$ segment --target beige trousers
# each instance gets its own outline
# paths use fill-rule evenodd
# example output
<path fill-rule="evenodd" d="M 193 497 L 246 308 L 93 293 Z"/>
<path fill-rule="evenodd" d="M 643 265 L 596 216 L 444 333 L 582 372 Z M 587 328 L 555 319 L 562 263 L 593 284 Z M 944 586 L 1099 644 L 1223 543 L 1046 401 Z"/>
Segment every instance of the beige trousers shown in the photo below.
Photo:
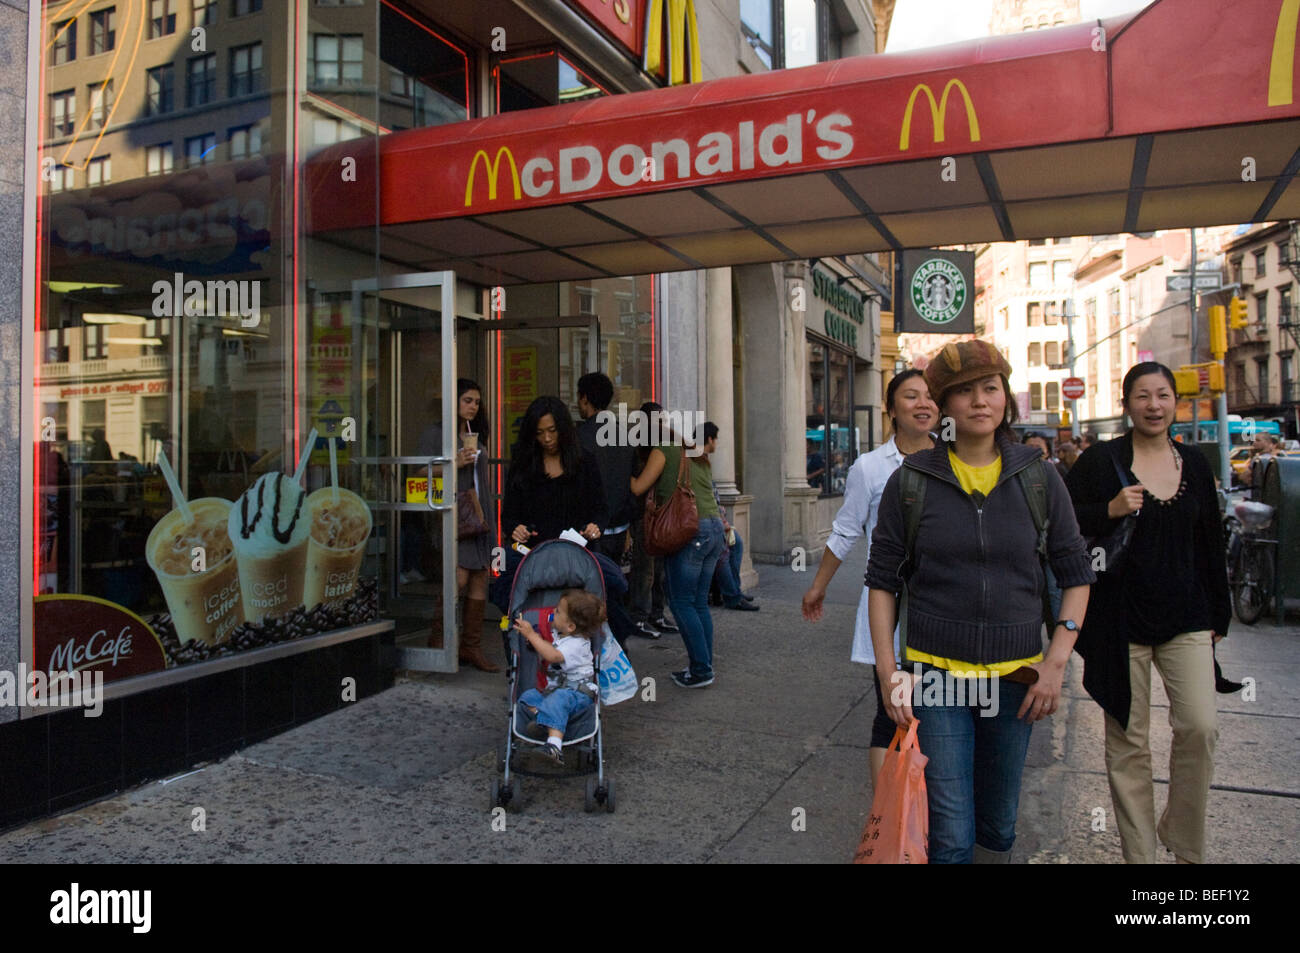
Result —
<path fill-rule="evenodd" d="M 1156 837 L 1179 858 L 1194 863 L 1203 863 L 1206 805 L 1213 772 L 1213 759 L 1218 733 L 1211 631 L 1182 633 L 1160 646 L 1129 644 L 1131 703 L 1127 732 L 1113 717 L 1106 715 L 1105 758 L 1117 824 L 1122 840 L 1123 853 L 1126 863 L 1157 863 Z M 1166 809 L 1156 824 L 1149 735 L 1152 661 L 1159 672 L 1170 701 L 1169 718 L 1173 733 L 1169 772 L 1169 793 Z"/>

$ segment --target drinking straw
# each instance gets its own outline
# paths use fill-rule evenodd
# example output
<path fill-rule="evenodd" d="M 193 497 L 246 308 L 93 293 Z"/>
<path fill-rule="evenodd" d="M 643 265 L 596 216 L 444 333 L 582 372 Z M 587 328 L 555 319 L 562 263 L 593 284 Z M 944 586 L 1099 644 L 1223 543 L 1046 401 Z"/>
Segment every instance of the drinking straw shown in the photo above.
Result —
<path fill-rule="evenodd" d="M 314 448 L 318 433 L 314 426 L 311 430 L 305 443 L 293 477 L 293 481 L 301 485 L 303 480 L 310 456 Z"/>
<path fill-rule="evenodd" d="M 332 503 L 336 505 L 339 503 L 338 472 L 337 457 L 336 438 L 332 437 L 329 440 L 330 471 L 332 490 Z"/>
<path fill-rule="evenodd" d="M 172 494 L 175 505 L 180 509 L 187 526 L 192 525 L 195 521 L 193 513 L 187 502 L 172 468 L 164 452 L 159 450 L 158 463 L 167 484 Z"/>

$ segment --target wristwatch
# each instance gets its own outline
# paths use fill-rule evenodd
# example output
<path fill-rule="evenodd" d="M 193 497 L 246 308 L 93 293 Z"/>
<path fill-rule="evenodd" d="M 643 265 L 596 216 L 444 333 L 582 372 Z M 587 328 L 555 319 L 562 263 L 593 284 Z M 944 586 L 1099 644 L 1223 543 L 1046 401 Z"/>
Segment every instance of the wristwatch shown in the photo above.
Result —
<path fill-rule="evenodd" d="M 1053 630 L 1057 627 L 1064 626 L 1068 631 L 1078 633 L 1078 625 L 1073 620 L 1065 619 L 1063 620 L 1057 620 L 1053 626 Z"/>

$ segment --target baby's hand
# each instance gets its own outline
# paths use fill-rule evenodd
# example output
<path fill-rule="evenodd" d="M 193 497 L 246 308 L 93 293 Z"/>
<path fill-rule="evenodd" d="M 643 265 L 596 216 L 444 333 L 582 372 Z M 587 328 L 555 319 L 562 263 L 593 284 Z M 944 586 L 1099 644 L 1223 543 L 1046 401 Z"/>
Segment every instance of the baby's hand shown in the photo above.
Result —
<path fill-rule="evenodd" d="M 530 623 L 521 615 L 516 618 L 514 626 L 518 631 L 526 637 L 535 636 L 538 634 Z"/>

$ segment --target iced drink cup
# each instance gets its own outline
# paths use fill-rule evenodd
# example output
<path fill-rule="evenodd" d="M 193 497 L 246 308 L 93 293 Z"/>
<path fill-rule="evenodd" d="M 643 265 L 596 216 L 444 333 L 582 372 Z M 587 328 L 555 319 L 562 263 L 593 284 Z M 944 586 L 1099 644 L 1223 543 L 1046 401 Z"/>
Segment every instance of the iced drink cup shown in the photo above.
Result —
<path fill-rule="evenodd" d="M 334 503 L 332 487 L 315 490 L 307 499 L 307 508 L 312 512 L 304 602 L 309 609 L 319 604 L 334 605 L 353 596 L 372 526 L 370 509 L 360 497 L 347 489 L 338 489 L 338 502 Z"/>
<path fill-rule="evenodd" d="M 146 559 L 157 578 L 172 617 L 175 633 L 182 644 L 197 639 L 211 645 L 225 641 L 233 630 L 245 620 L 238 570 L 227 526 L 232 503 L 220 498 L 201 498 L 188 502 L 195 521 L 187 526 L 181 509 L 174 509 L 157 522 L 149 536 L 146 545 Z M 194 572 L 194 547 L 203 547 L 205 568 L 202 572 Z"/>
<path fill-rule="evenodd" d="M 478 451 L 478 437 L 477 433 L 466 432 L 459 435 L 462 443 L 462 447 L 467 450 L 474 451 Z"/>
<path fill-rule="evenodd" d="M 236 555 L 245 619 L 252 622 L 287 613 L 302 603 L 311 515 L 306 505 L 306 492 L 289 477 L 278 471 L 260 476 L 231 507 L 228 522 L 229 536 Z"/>

